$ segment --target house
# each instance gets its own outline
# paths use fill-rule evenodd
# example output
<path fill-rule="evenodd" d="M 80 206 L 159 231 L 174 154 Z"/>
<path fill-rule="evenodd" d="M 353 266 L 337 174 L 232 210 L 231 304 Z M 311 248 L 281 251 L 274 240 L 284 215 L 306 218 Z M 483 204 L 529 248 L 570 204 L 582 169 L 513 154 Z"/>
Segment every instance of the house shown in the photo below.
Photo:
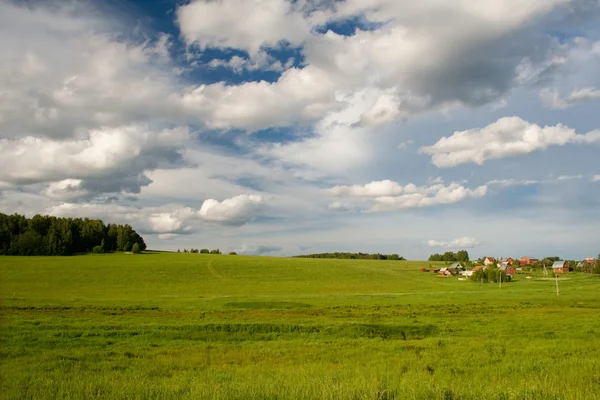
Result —
<path fill-rule="evenodd" d="M 463 270 L 458 273 L 463 276 L 469 277 L 473 275 L 473 270 Z"/>
<path fill-rule="evenodd" d="M 499 264 L 506 263 L 508 265 L 512 265 L 514 260 L 510 257 L 505 259 L 501 257 L 497 260 Z"/>
<path fill-rule="evenodd" d="M 537 263 L 540 260 L 536 258 L 523 256 L 522 258 L 521 256 L 521 260 L 520 264 L 523 265 L 529 265 Z"/>
<path fill-rule="evenodd" d="M 557 274 L 560 273 L 568 273 L 569 269 L 569 267 L 567 261 L 555 261 L 552 266 L 553 272 Z"/>
<path fill-rule="evenodd" d="M 484 269 L 484 266 L 480 265 L 476 266 L 470 271 L 474 272 Z"/>
<path fill-rule="evenodd" d="M 507 266 L 505 270 L 504 270 L 507 275 L 512 276 L 516 274 L 516 269 L 511 266 Z"/>
<path fill-rule="evenodd" d="M 487 266 L 493 264 L 495 260 L 493 257 L 484 257 L 483 262 L 484 265 Z"/>
<path fill-rule="evenodd" d="M 596 259 L 592 257 L 589 257 L 584 260 L 585 261 L 591 263 L 597 262 L 596 261 Z"/>
<path fill-rule="evenodd" d="M 464 268 L 460 263 L 456 262 L 457 263 L 454 263 L 447 269 L 451 271 L 452 272 L 456 272 L 460 270 L 463 270 Z"/>

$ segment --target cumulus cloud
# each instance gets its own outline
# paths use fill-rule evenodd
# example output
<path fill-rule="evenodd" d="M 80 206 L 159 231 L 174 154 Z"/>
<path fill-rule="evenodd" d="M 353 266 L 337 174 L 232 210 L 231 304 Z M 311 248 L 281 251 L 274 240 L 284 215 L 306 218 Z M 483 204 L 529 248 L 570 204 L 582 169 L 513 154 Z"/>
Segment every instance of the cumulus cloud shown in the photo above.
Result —
<path fill-rule="evenodd" d="M 443 241 L 429 240 L 427 243 L 429 247 L 440 247 L 448 249 L 462 249 L 473 248 L 481 246 L 482 242 L 474 238 L 470 237 L 461 237 L 450 241 Z"/>
<path fill-rule="evenodd" d="M 212 199 L 205 200 L 198 213 L 203 220 L 221 223 L 229 225 L 241 225 L 247 222 L 265 207 L 265 199 L 259 195 L 249 195 L 243 194 L 220 202 L 216 200 Z"/>
<path fill-rule="evenodd" d="M 50 215 L 72 217 L 79 217 L 100 218 L 107 221 L 126 222 L 131 224 L 142 233 L 153 233 L 160 234 L 162 239 L 174 238 L 174 235 L 194 233 L 207 224 L 215 224 L 225 226 L 240 226 L 249 222 L 266 209 L 266 201 L 259 195 L 239 195 L 219 202 L 210 198 L 203 202 L 200 209 L 196 209 L 175 204 L 153 207 L 136 207 L 111 203 L 73 203 L 65 202 L 45 208 L 44 212 Z"/>
<path fill-rule="evenodd" d="M 391 211 L 404 209 L 417 208 L 456 203 L 467 199 L 485 196 L 488 187 L 484 185 L 473 189 L 467 188 L 457 183 L 452 183 L 448 185 L 436 184 L 421 186 L 410 184 L 403 186 L 389 180 L 371 182 L 365 185 L 337 186 L 328 190 L 329 195 L 340 197 L 346 197 L 352 199 L 361 199 L 371 206 L 366 210 L 370 212 Z"/>
<path fill-rule="evenodd" d="M 450 204 L 460 202 L 469 199 L 482 197 L 486 195 L 487 191 L 487 186 L 483 185 L 473 189 L 466 188 L 458 184 L 452 184 L 437 188 L 429 187 L 426 191 L 395 196 L 378 197 L 374 199 L 375 203 L 369 211 L 392 211 L 411 208 L 419 208 L 445 204 Z"/>
<path fill-rule="evenodd" d="M 577 134 L 573 129 L 561 124 L 550 126 L 541 127 L 516 117 L 506 117 L 500 119 L 484 128 L 461 131 L 457 131 L 451 136 L 441 138 L 435 145 L 421 147 L 420 152 L 432 155 L 432 163 L 438 167 L 443 168 L 453 167 L 465 163 L 474 163 L 480 165 L 490 160 L 525 154 L 535 151 L 544 150 L 550 146 L 560 146 L 568 144 L 600 142 L 600 131 L 592 131 L 585 134 Z"/>
<path fill-rule="evenodd" d="M 51 198 L 72 197 L 78 194 L 127 191 L 138 192 L 140 187 L 149 183 L 149 179 L 143 176 L 144 171 L 177 162 L 180 158 L 179 152 L 190 136 L 187 128 L 168 129 L 160 131 L 153 131 L 142 126 L 133 126 L 90 131 L 86 138 L 59 140 L 35 137 L 28 137 L 17 139 L 0 139 L 0 181 L 15 184 L 28 184 L 44 182 L 52 182 L 46 192 Z"/>
<path fill-rule="evenodd" d="M 252 55 L 258 53 L 262 47 L 278 47 L 284 42 L 299 46 L 311 33 L 311 24 L 302 10 L 303 1 L 294 3 L 286 0 L 227 0 L 211 1 L 197 0 L 178 8 L 177 13 L 178 22 L 182 35 L 188 44 L 197 44 L 202 50 L 208 47 L 219 48 L 234 48 L 244 50 Z"/>
<path fill-rule="evenodd" d="M 155 39 L 142 41 L 119 39 L 109 33 L 115 29 L 124 30 L 115 19 L 103 19 L 86 7 L 86 2 L 74 2 L 55 4 L 57 2 L 38 2 L 31 7 L 3 1 L 0 5 L 0 49 L 4 62 L 0 72 L 0 126 L 4 137 L 18 137 L 31 136 L 61 138 L 78 137 L 81 129 L 96 129 L 104 127 L 160 121 L 183 113 L 177 111 L 178 103 L 171 96 L 180 86 L 168 56 L 169 37 L 164 34 Z"/>
<path fill-rule="evenodd" d="M 600 174 L 596 175 L 594 175 L 592 179 L 593 182 L 597 182 L 600 181 Z"/>
<path fill-rule="evenodd" d="M 533 23 L 543 24 L 545 17 L 565 4 L 567 0 L 532 2 L 525 7 L 518 1 L 474 3 L 430 2 L 423 4 L 386 0 L 337 2 L 334 8 L 324 7 L 325 3 L 309 1 L 290 2 L 283 0 L 252 1 L 248 0 L 222 0 L 218 1 L 195 1 L 178 9 L 178 20 L 186 42 L 202 47 L 234 48 L 246 51 L 256 60 L 267 57 L 266 49 L 279 46 L 283 42 L 303 46 L 304 67 L 287 69 L 276 82 L 246 82 L 239 85 L 212 84 L 199 86 L 186 91 L 180 99 L 187 111 L 203 114 L 209 126 L 220 129 L 236 128 L 251 131 L 300 122 L 313 122 L 325 116 L 332 109 L 343 108 L 348 95 L 372 88 L 381 92 L 369 108 L 363 111 L 356 123 L 367 125 L 378 125 L 405 118 L 416 113 L 450 105 L 476 106 L 498 100 L 513 87 L 521 84 L 524 63 L 539 76 L 553 67 L 560 46 L 554 41 L 529 29 Z M 330 31 L 319 33 L 315 28 L 329 22 L 342 21 L 356 17 L 363 18 L 380 27 L 370 30 L 357 29 L 353 34 L 343 35 Z M 215 61 L 216 65 L 227 65 L 240 71 L 248 64 L 243 57 L 234 57 L 227 61 Z M 270 68 L 268 62 L 251 61 L 251 65 L 261 65 Z"/>
<path fill-rule="evenodd" d="M 406 188 L 390 180 L 385 180 L 381 181 L 375 181 L 364 185 L 342 186 L 336 186 L 333 188 L 329 189 L 329 194 L 340 197 L 344 196 L 351 197 L 375 197 L 399 195 L 407 191 L 412 194 L 417 188 L 415 185 L 409 184 Z"/>

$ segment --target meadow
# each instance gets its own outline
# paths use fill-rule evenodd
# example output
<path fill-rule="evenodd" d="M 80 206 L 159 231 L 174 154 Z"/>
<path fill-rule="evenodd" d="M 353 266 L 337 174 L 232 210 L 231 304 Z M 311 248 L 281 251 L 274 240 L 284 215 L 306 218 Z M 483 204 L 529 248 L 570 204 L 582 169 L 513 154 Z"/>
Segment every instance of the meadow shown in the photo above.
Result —
<path fill-rule="evenodd" d="M 165 253 L 137 254 L 106 254 L 66 257 L 0 257 L 0 399 L 507 399 L 600 399 L 600 277 L 572 272 L 559 281 L 560 295 L 556 296 L 555 281 L 542 278 L 541 274 L 517 275 L 513 282 L 501 286 L 461 281 L 418 271 L 431 263 L 410 261 L 332 260 Z"/>

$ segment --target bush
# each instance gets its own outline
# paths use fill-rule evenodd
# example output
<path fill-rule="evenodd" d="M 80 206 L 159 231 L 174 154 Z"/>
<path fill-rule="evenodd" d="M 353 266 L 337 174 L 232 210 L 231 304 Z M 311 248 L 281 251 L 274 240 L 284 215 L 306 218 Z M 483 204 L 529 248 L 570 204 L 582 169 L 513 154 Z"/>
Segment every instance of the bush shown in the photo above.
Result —
<path fill-rule="evenodd" d="M 132 253 L 136 254 L 140 254 L 141 252 L 140 245 L 137 243 L 135 243 L 132 248 Z"/>
<path fill-rule="evenodd" d="M 99 254 L 103 253 L 103 249 L 102 246 L 95 246 L 94 248 L 93 246 L 92 253 Z"/>
<path fill-rule="evenodd" d="M 210 253 L 208 249 L 201 249 L 200 252 L 202 254 L 208 254 Z"/>
<path fill-rule="evenodd" d="M 220 250 L 218 249 L 213 249 L 215 250 L 211 250 L 210 253 L 211 254 L 221 254 Z"/>
<path fill-rule="evenodd" d="M 237 253 L 235 252 L 230 252 L 229 255 L 237 255 Z"/>

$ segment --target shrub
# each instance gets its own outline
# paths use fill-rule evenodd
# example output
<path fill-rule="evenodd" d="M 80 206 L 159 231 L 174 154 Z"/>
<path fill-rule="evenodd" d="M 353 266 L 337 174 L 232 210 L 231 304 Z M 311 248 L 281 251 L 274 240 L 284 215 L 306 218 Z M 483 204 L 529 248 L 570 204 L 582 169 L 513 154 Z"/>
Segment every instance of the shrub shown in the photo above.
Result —
<path fill-rule="evenodd" d="M 229 255 L 237 255 L 237 253 L 235 252 L 230 252 Z"/>
<path fill-rule="evenodd" d="M 202 254 L 209 254 L 209 250 L 207 249 L 201 249 L 200 252 Z"/>
<path fill-rule="evenodd" d="M 213 249 L 215 250 L 211 250 L 210 253 L 211 254 L 221 254 L 220 250 L 218 249 Z"/>
<path fill-rule="evenodd" d="M 103 249 L 102 246 L 95 246 L 94 248 L 93 246 L 92 253 L 98 254 L 103 253 Z"/>
<path fill-rule="evenodd" d="M 137 243 L 135 243 L 132 248 L 132 253 L 136 254 L 140 254 L 141 252 L 140 245 Z"/>

